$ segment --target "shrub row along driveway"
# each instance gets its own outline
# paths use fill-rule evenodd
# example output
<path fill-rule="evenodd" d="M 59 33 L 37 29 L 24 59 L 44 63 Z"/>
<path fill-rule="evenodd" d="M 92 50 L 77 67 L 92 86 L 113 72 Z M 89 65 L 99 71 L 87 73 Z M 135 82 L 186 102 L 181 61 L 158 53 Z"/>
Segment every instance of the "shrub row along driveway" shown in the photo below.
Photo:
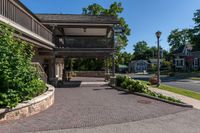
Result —
<path fill-rule="evenodd" d="M 174 113 L 180 112 L 189 109 L 172 105 L 154 100 L 133 95 L 126 94 L 126 93 L 114 90 L 107 86 L 101 87 L 89 87 L 67 88 L 57 88 L 55 96 L 55 103 L 52 107 L 45 111 L 41 113 L 28 118 L 7 123 L 0 123 L 0 133 L 10 133 L 42 131 L 64 129 L 72 128 L 89 127 L 93 127 L 111 124 L 115 124 L 136 121 L 163 116 Z"/>

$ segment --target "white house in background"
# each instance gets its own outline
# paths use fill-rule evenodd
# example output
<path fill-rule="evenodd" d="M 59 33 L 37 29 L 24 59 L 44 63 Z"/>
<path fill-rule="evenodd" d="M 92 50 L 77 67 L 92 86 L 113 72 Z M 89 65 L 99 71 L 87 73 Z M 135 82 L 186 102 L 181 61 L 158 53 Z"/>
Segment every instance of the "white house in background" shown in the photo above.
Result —
<path fill-rule="evenodd" d="M 175 60 L 174 58 L 174 63 L 176 70 L 196 70 L 200 69 L 200 51 L 196 51 L 192 52 L 192 46 L 190 45 L 184 45 L 180 46 L 176 51 L 174 51 Z"/>
<path fill-rule="evenodd" d="M 150 65 L 150 67 L 153 65 L 157 65 L 157 59 L 149 59 L 148 61 Z M 162 65 L 163 59 L 160 59 L 160 67 Z"/>
<path fill-rule="evenodd" d="M 129 72 L 134 73 L 143 72 L 147 71 L 146 72 L 152 69 L 152 66 L 157 66 L 157 59 L 150 59 L 148 60 L 135 60 L 130 62 L 129 65 Z M 160 60 L 160 66 L 162 66 L 162 64 L 163 60 L 161 58 Z"/>
<path fill-rule="evenodd" d="M 148 66 L 149 64 L 147 60 L 134 60 L 136 61 L 131 61 L 129 64 L 129 72 L 135 72 L 135 73 L 147 71 L 148 70 Z"/>

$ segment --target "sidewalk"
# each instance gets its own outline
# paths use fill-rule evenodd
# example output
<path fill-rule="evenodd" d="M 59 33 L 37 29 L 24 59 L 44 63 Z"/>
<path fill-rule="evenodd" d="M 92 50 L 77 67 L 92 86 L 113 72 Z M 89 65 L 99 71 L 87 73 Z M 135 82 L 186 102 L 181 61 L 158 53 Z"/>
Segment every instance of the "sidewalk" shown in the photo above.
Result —
<path fill-rule="evenodd" d="M 157 93 L 164 94 L 162 95 L 173 97 L 180 100 L 185 103 L 191 105 L 193 105 L 194 108 L 199 109 L 200 109 L 200 101 L 192 98 L 188 97 L 178 94 L 164 90 L 159 89 L 155 88 L 149 87 L 150 90 L 156 92 Z"/>

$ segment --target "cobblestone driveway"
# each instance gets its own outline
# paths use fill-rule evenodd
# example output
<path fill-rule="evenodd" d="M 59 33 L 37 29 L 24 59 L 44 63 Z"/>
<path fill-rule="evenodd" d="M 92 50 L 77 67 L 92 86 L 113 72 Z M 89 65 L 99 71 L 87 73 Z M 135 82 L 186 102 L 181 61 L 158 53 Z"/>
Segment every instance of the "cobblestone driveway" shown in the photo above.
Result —
<path fill-rule="evenodd" d="M 13 133 L 30 132 L 39 131 L 54 130 L 71 128 L 88 127 L 92 127 L 110 124 L 122 123 L 141 120 L 151 118 L 162 116 L 186 110 L 188 109 L 149 99 L 133 95 L 129 95 L 119 91 L 114 90 L 106 86 L 102 87 L 89 87 L 67 88 L 56 88 L 55 103 L 52 107 L 45 111 L 39 114 L 20 120 L 14 121 L 7 123 L 0 124 L 0 133 Z"/>

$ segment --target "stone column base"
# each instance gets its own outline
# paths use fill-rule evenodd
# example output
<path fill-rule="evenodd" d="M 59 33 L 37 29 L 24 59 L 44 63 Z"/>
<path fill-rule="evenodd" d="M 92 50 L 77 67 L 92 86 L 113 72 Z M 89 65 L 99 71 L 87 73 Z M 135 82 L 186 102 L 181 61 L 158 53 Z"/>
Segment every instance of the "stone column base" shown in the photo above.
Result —
<path fill-rule="evenodd" d="M 109 81 L 110 79 L 110 74 L 109 73 L 105 73 L 105 81 Z"/>
<path fill-rule="evenodd" d="M 56 87 L 58 83 L 58 78 L 51 78 L 50 80 L 50 84 Z"/>

